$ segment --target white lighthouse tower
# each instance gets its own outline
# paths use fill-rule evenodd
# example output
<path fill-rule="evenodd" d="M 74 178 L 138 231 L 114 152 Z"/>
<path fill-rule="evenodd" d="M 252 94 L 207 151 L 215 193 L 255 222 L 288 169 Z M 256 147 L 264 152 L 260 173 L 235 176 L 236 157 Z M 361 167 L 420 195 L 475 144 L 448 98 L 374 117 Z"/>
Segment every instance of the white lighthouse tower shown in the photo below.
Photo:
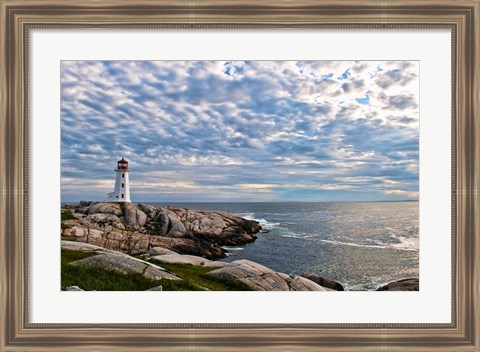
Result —
<path fill-rule="evenodd" d="M 117 162 L 117 168 L 113 170 L 116 172 L 116 176 L 114 192 L 108 193 L 108 200 L 114 202 L 131 202 L 130 199 L 129 176 L 128 161 L 123 158 Z"/>

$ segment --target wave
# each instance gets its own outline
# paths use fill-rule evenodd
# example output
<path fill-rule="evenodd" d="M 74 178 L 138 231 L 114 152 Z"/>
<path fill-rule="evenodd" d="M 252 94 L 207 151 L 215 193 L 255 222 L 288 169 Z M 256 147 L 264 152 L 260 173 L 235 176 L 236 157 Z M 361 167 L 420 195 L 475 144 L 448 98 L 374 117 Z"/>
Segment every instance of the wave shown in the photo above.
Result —
<path fill-rule="evenodd" d="M 241 251 L 245 249 L 242 247 L 238 247 L 222 246 L 224 247 L 220 247 L 222 248 L 229 251 Z"/>
<path fill-rule="evenodd" d="M 309 238 L 314 237 L 314 235 L 305 233 L 289 233 L 287 234 L 282 234 L 281 237 L 290 238 L 305 239 Z"/>
<path fill-rule="evenodd" d="M 263 229 L 270 230 L 280 225 L 280 223 L 270 222 L 263 218 L 256 218 L 254 213 L 240 213 L 238 215 L 248 220 L 251 220 L 256 221 L 261 225 Z"/>
<path fill-rule="evenodd" d="M 343 245 L 355 247 L 375 248 L 380 249 L 384 249 L 388 247 L 384 245 L 368 245 L 350 242 L 335 241 L 329 240 L 325 240 L 324 239 L 320 240 L 320 241 L 331 244 L 338 245 Z"/>
<path fill-rule="evenodd" d="M 418 251 L 419 245 L 419 239 L 418 237 L 414 237 L 408 238 L 400 236 L 396 236 L 394 237 L 400 241 L 397 243 L 392 243 L 388 245 L 392 247 L 399 250 L 412 251 Z"/>
<path fill-rule="evenodd" d="M 410 238 L 396 237 L 401 241 L 398 243 L 381 243 L 374 241 L 377 244 L 364 244 L 358 243 L 329 240 L 323 239 L 319 241 L 335 245 L 343 245 L 347 246 L 368 248 L 381 249 L 394 249 L 406 251 L 418 251 L 418 239 L 414 238 Z"/>

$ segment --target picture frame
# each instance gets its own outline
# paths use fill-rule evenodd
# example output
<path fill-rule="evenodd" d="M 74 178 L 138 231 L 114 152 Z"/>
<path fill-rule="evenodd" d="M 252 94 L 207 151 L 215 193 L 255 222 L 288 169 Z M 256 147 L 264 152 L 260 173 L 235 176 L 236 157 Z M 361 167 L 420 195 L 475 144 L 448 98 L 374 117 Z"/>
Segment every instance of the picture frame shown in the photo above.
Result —
<path fill-rule="evenodd" d="M 480 319 L 480 227 L 478 216 L 480 205 L 480 155 L 479 151 L 480 55 L 479 45 L 480 29 L 480 3 L 476 0 L 454 1 L 430 0 L 410 1 L 299 1 L 294 3 L 265 0 L 260 3 L 253 1 L 135 1 L 28 1 L 0 0 L 1 24 L 0 70 L 1 74 L 0 103 L 1 110 L 0 205 L 0 251 L 0 328 L 1 332 L 0 351 L 66 350 L 173 351 L 281 350 L 350 351 L 477 351 L 480 347 L 479 329 Z M 258 28 L 362 28 L 366 29 L 399 28 L 449 28 L 452 34 L 452 203 L 453 207 L 452 230 L 452 306 L 453 318 L 450 324 L 183 324 L 35 324 L 28 322 L 28 286 L 29 179 L 28 120 L 29 113 L 28 60 L 29 30 L 33 28 L 189 28 L 193 29 Z"/>

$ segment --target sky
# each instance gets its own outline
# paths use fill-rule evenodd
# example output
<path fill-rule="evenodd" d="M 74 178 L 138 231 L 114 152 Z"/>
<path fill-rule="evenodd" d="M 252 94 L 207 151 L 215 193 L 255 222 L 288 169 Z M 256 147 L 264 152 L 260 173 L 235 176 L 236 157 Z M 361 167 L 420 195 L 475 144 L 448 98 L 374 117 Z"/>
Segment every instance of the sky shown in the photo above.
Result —
<path fill-rule="evenodd" d="M 414 61 L 67 61 L 61 62 L 61 194 L 63 202 L 83 200 L 105 200 L 114 187 L 116 161 L 124 157 L 129 161 L 131 201 L 166 202 L 383 201 L 418 200 L 419 164 L 419 63 Z"/>

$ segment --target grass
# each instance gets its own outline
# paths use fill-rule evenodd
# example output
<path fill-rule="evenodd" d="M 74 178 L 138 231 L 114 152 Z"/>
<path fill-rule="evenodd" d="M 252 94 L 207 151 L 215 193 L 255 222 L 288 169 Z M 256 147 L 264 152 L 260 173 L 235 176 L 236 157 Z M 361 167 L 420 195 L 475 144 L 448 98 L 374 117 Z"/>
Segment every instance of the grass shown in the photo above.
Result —
<path fill-rule="evenodd" d="M 201 291 L 205 290 L 226 291 L 232 290 L 236 291 L 245 290 L 244 286 L 230 282 L 205 275 L 216 268 L 181 264 L 160 264 L 161 267 L 183 279 L 181 280 L 153 280 L 146 278 L 140 274 L 124 274 L 114 271 L 92 266 L 80 266 L 70 265 L 71 262 L 95 255 L 95 253 L 70 250 L 62 250 L 61 255 L 61 287 L 77 286 L 84 290 L 89 291 L 93 290 L 100 291 L 143 291 L 161 285 L 164 291 Z M 151 260 L 153 264 L 157 261 Z"/>
<path fill-rule="evenodd" d="M 219 269 L 215 267 L 210 267 L 198 266 L 187 264 L 166 264 L 158 262 L 154 259 L 150 259 L 149 261 L 160 266 L 171 273 L 183 279 L 184 281 L 189 282 L 193 285 L 214 291 L 243 291 L 247 289 L 243 285 L 233 282 L 212 277 L 207 275 L 208 272 Z"/>
<path fill-rule="evenodd" d="M 99 291 L 142 291 L 159 285 L 162 283 L 156 281 L 147 279 L 140 274 L 124 274 L 98 267 L 82 266 L 76 266 L 68 264 L 66 265 L 62 265 L 61 274 L 61 287 L 64 288 L 70 286 L 77 286 L 86 291 L 90 291 L 94 290 Z"/>
<path fill-rule="evenodd" d="M 100 291 L 142 291 L 157 286 L 162 285 L 163 281 L 151 280 L 140 274 L 124 274 L 114 271 L 92 266 L 80 266 L 70 265 L 71 262 L 95 255 L 95 253 L 71 250 L 61 250 L 61 287 L 64 288 L 70 286 L 77 286 L 84 290 L 89 291 L 93 290 Z"/>
<path fill-rule="evenodd" d="M 67 210 L 61 212 L 61 221 L 70 220 L 75 219 L 75 217 L 71 211 Z"/>
<path fill-rule="evenodd" d="M 94 255 L 96 255 L 96 253 L 92 252 L 88 252 L 72 250 L 66 250 L 62 249 L 61 253 L 61 257 L 62 265 L 67 264 L 74 261 L 90 257 Z"/>

